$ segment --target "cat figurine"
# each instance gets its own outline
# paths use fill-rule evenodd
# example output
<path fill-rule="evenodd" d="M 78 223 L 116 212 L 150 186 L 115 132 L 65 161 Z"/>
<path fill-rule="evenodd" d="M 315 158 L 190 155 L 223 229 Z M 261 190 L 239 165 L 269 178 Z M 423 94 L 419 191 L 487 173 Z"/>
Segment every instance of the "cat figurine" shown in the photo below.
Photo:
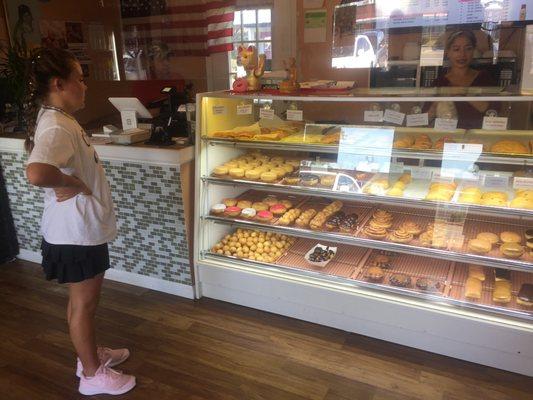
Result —
<path fill-rule="evenodd" d="M 246 79 L 248 84 L 247 91 L 256 91 L 261 88 L 260 81 L 261 76 L 264 74 L 266 56 L 262 54 L 258 56 L 255 46 L 249 46 L 246 48 L 239 45 L 238 52 L 241 62 L 241 64 L 244 68 L 246 72 Z"/>

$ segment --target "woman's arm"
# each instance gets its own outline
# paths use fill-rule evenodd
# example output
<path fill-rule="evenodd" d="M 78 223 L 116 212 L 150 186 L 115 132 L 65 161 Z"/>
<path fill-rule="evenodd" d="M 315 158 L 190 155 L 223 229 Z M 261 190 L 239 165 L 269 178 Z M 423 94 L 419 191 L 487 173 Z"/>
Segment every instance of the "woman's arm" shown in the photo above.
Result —
<path fill-rule="evenodd" d="M 30 163 L 26 169 L 26 175 L 29 183 L 35 186 L 49 188 L 53 188 L 56 194 L 57 200 L 59 202 L 67 200 L 74 197 L 80 193 L 88 195 L 92 194 L 91 190 L 79 179 L 73 176 L 64 174 L 57 168 L 49 164 L 41 163 Z"/>

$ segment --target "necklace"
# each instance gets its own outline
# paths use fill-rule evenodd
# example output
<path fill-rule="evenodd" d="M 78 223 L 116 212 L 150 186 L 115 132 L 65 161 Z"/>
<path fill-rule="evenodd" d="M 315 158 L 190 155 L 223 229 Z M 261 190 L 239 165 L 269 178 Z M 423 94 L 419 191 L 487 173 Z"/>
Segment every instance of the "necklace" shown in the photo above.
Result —
<path fill-rule="evenodd" d="M 68 113 L 62 109 L 54 106 L 46 105 L 42 105 L 42 108 L 46 110 L 50 110 L 58 112 L 62 114 L 68 118 L 73 120 L 76 121 L 76 119 Z"/>

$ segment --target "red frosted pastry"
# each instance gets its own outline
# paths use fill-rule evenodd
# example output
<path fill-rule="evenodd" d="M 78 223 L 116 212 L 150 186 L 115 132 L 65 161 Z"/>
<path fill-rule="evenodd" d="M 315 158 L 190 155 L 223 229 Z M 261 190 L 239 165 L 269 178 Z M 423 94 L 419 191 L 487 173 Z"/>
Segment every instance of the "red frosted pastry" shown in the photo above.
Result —
<path fill-rule="evenodd" d="M 287 211 L 287 207 L 285 205 L 281 204 L 275 204 L 270 207 L 270 212 L 275 215 L 277 216 L 281 216 L 282 215 Z"/>
<path fill-rule="evenodd" d="M 226 207 L 225 211 L 224 209 L 224 214 L 227 216 L 234 217 L 239 216 L 241 212 L 241 208 L 236 206 L 229 206 L 231 207 Z"/>
<path fill-rule="evenodd" d="M 272 212 L 268 211 L 261 211 L 257 213 L 256 218 L 258 220 L 262 222 L 268 222 L 272 220 L 273 219 L 273 215 Z"/>

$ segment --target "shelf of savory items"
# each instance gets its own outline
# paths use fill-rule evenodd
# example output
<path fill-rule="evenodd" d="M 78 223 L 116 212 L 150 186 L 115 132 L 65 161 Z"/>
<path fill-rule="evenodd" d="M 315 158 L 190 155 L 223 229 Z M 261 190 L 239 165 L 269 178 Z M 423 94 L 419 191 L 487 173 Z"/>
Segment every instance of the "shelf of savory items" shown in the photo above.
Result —
<path fill-rule="evenodd" d="M 341 146 L 337 144 L 333 145 L 319 144 L 294 143 L 279 141 L 277 142 L 253 140 L 241 140 L 207 137 L 201 139 L 211 146 L 219 145 L 236 148 L 249 149 L 255 149 L 290 152 L 294 151 L 303 152 L 310 152 L 324 154 L 338 154 L 343 151 Z M 388 156 L 392 158 L 403 159 L 414 159 L 442 161 L 444 152 L 430 149 L 425 151 L 410 149 L 382 149 L 357 147 L 349 149 L 351 154 L 356 154 L 354 150 L 364 156 L 378 152 L 382 156 Z M 533 165 L 533 155 L 518 154 L 490 153 L 485 152 L 480 154 L 471 154 L 477 157 L 476 162 L 504 164 L 508 165 L 529 166 Z M 460 153 L 456 155 L 447 153 L 445 159 L 450 161 L 463 159 L 466 153 Z"/>
<path fill-rule="evenodd" d="M 231 216 L 223 212 L 207 212 L 200 218 L 206 221 L 248 229 L 258 229 L 303 238 L 341 243 L 381 250 L 388 250 L 407 254 L 446 259 L 450 261 L 479 264 L 491 267 L 504 268 L 518 271 L 533 272 L 533 249 L 528 248 L 526 235 L 533 235 L 529 231 L 533 226 L 533 220 L 529 220 L 532 225 L 526 225 L 529 221 L 491 217 L 490 221 L 481 219 L 461 216 L 457 223 L 440 222 L 450 217 L 448 213 L 417 208 L 406 210 L 406 206 L 386 206 L 368 202 L 360 203 L 352 202 L 344 204 L 339 201 L 334 201 L 340 208 L 331 214 L 328 218 L 341 211 L 356 215 L 356 225 L 342 233 L 338 229 L 326 230 L 325 220 L 319 228 L 311 229 L 310 222 L 296 226 L 294 220 L 287 224 L 281 224 L 278 217 L 271 216 L 267 221 L 258 220 L 259 215 L 246 218 L 240 215 Z M 519 243 L 526 243 L 522 248 L 523 253 L 517 257 L 507 258 L 497 249 L 496 243 L 491 244 L 491 249 L 476 249 L 477 255 L 470 250 L 470 239 L 475 239 L 480 232 L 492 232 L 498 239 L 502 232 L 511 232 L 511 236 L 517 236 Z M 285 212 L 298 208 L 301 214 L 310 208 L 317 212 L 327 206 L 325 199 L 291 195 L 292 204 Z M 384 211 L 391 220 L 384 225 L 383 236 L 378 238 L 367 235 L 367 227 L 372 225 L 373 214 Z M 420 231 L 411 235 L 407 240 L 389 237 L 401 228 L 407 223 L 414 224 Z M 268 197 L 264 192 L 250 190 L 237 197 L 251 203 L 262 197 Z M 445 233 L 435 234 L 438 239 L 433 239 L 433 232 L 428 243 L 428 232 L 431 224 L 438 225 L 437 229 Z M 426 237 L 422 240 L 421 233 L 426 233 Z"/>
<path fill-rule="evenodd" d="M 299 237 L 286 247 L 278 258 L 271 262 L 244 259 L 239 257 L 217 254 L 213 249 L 202 252 L 203 260 L 220 265 L 239 265 L 245 267 L 260 267 L 264 270 L 277 271 L 320 280 L 338 285 L 380 291 L 427 300 L 436 301 L 443 304 L 485 312 L 497 313 L 522 319 L 533 319 L 533 315 L 530 304 L 526 304 L 517 300 L 526 287 L 533 285 L 533 274 L 519 271 L 494 270 L 479 266 L 474 269 L 475 279 L 482 279 L 482 287 L 477 289 L 467 289 L 467 279 L 470 275 L 470 267 L 464 264 L 442 259 L 436 259 L 410 254 L 405 254 L 358 247 L 345 243 L 340 244 L 330 241 L 320 241 L 325 246 L 336 246 L 336 256 L 325 266 L 317 266 L 306 261 L 306 252 L 316 246 L 316 241 Z M 505 280 L 509 282 L 506 294 L 497 298 L 495 292 L 495 280 Z M 243 235 L 247 229 L 236 230 L 235 235 Z"/>

